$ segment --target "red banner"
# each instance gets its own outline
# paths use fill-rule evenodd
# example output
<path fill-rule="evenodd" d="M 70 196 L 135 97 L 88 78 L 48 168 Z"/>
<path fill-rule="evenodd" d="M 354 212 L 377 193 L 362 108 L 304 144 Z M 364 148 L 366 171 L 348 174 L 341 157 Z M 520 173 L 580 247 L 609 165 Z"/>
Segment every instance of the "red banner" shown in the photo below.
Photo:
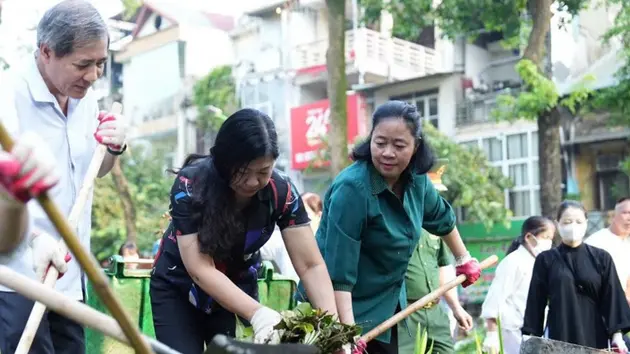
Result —
<path fill-rule="evenodd" d="M 330 127 L 329 120 L 330 113 L 329 108 L 329 102 L 327 99 L 296 107 L 291 109 L 291 165 L 293 169 L 302 170 L 308 167 L 314 163 L 320 155 L 320 149 L 322 148 L 323 138 L 328 136 L 328 132 Z M 366 121 L 366 112 L 364 100 L 360 95 L 356 94 L 347 95 L 347 138 L 351 145 L 358 136 L 361 137 L 367 135 Z M 322 161 L 319 165 L 327 166 L 330 161 Z"/>

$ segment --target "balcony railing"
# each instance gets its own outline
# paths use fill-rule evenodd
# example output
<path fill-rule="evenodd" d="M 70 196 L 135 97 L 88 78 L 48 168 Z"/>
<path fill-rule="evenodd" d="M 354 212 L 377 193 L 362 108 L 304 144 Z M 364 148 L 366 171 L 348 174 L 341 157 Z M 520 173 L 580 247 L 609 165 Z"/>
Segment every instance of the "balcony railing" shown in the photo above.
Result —
<path fill-rule="evenodd" d="M 466 126 L 490 121 L 492 119 L 491 112 L 497 107 L 496 100 L 499 95 L 510 94 L 515 96 L 522 92 L 520 88 L 510 88 L 481 94 L 471 94 L 465 101 L 458 104 L 457 105 L 456 126 Z"/>
<path fill-rule="evenodd" d="M 355 63 L 360 66 L 362 71 L 383 76 L 392 76 L 396 79 L 402 79 L 431 74 L 437 71 L 436 53 L 433 49 L 396 38 L 389 37 L 378 32 L 365 28 L 347 31 L 345 40 L 346 58 L 348 63 Z M 310 68 L 326 65 L 326 53 L 328 46 L 328 39 L 322 39 L 317 41 L 300 45 L 294 48 L 292 52 L 292 69 L 298 71 Z"/>

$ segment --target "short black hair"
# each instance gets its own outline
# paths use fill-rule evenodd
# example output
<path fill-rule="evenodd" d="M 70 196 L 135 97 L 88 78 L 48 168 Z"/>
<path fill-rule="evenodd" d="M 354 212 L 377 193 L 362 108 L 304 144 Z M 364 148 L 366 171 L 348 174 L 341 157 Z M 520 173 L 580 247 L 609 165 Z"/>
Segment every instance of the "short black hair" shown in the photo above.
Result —
<path fill-rule="evenodd" d="M 422 119 L 417 110 L 416 106 L 403 101 L 397 101 L 389 101 L 377 107 L 372 118 L 372 131 L 367 139 L 354 148 L 352 152 L 352 159 L 356 161 L 366 161 L 372 164 L 371 148 L 370 150 L 371 138 L 375 127 L 385 119 L 394 118 L 402 118 L 408 126 L 412 134 L 415 138 L 416 150 L 409 163 L 410 170 L 418 174 L 425 174 L 430 171 L 435 163 L 435 156 L 422 131 Z"/>

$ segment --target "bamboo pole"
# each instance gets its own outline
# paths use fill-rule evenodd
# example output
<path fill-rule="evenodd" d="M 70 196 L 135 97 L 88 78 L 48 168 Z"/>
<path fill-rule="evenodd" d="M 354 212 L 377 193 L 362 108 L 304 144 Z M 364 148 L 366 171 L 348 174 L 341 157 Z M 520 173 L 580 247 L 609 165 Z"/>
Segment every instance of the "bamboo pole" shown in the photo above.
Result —
<path fill-rule="evenodd" d="M 44 193 L 37 197 L 37 200 L 50 219 L 53 224 L 74 257 L 85 272 L 93 287 L 107 308 L 120 325 L 123 331 L 133 346 L 137 353 L 146 354 L 153 353 L 145 341 L 143 340 L 138 328 L 134 325 L 131 319 L 115 296 L 108 284 L 107 278 L 101 270 L 97 261 L 91 253 L 83 248 L 73 229 L 59 209 L 49 196 L 48 193 Z M 11 151 L 14 145 L 13 141 L 3 124 L 0 121 L 0 143 L 5 151 Z"/>
<path fill-rule="evenodd" d="M 463 283 L 466 279 L 466 275 L 459 275 L 454 279 L 436 289 L 394 315 L 361 337 L 361 339 L 367 343 L 392 327 L 412 314 L 423 308 L 427 304 L 437 299 L 453 288 Z M 480 263 L 481 269 L 483 270 L 492 266 L 498 261 L 498 257 L 496 255 L 492 255 Z"/>
<path fill-rule="evenodd" d="M 18 273 L 5 266 L 0 266 L 0 284 L 7 287 L 15 290 L 27 298 L 45 304 L 45 306 L 70 319 L 98 331 L 123 343 L 129 345 L 129 341 L 118 324 L 115 319 L 88 306 L 65 296 L 59 292 L 47 286 Z M 182 354 L 177 351 L 156 340 L 143 335 L 143 339 L 159 354 Z"/>
<path fill-rule="evenodd" d="M 68 217 L 68 222 L 71 228 L 77 230 L 80 218 L 83 212 L 96 178 L 98 177 L 98 173 L 107 152 L 107 147 L 99 144 L 96 149 L 90 163 L 78 195 Z M 15 352 L 15 354 L 28 354 L 36 334 L 45 312 L 46 306 L 39 302 L 36 302 L 32 309 Z M 46 286 L 53 288 L 60 274 L 55 267 L 50 267 L 46 272 L 43 283 Z M 116 102 L 112 105 L 111 111 L 116 114 L 122 113 L 122 107 L 120 103 Z M 67 250 L 63 240 L 60 241 L 62 249 Z"/>

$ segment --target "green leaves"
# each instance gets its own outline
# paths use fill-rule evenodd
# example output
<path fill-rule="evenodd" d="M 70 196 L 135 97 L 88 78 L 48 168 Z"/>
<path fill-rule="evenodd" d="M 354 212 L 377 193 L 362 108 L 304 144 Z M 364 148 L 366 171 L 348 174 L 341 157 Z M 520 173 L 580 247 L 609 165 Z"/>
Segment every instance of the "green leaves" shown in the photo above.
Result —
<path fill-rule="evenodd" d="M 353 325 L 352 326 L 343 324 L 337 321 L 335 317 L 318 309 L 313 309 L 309 303 L 300 303 L 293 311 L 283 311 L 281 314 L 284 319 L 274 328 L 280 332 L 281 343 L 298 343 L 317 346 L 321 353 L 333 353 L 341 349 L 343 345 L 354 342 L 354 338 L 362 333 L 360 327 Z M 241 321 L 237 317 L 236 335 L 237 340 L 250 341 L 253 339 L 253 330 L 244 326 Z"/>
<path fill-rule="evenodd" d="M 207 107 L 213 106 L 219 109 L 223 112 L 232 112 L 237 106 L 235 84 L 233 79 L 231 66 L 220 66 L 211 71 L 208 75 L 197 81 L 193 89 L 193 100 L 198 109 L 198 117 L 199 127 L 203 129 L 211 129 L 218 130 L 225 118 L 224 114 L 209 111 Z"/>
<path fill-rule="evenodd" d="M 520 119 L 537 120 L 541 113 L 549 111 L 558 105 L 563 106 L 570 110 L 572 114 L 576 115 L 582 106 L 592 96 L 592 90 L 587 86 L 594 81 L 594 76 L 586 76 L 582 81 L 572 88 L 571 93 L 565 98 L 561 99 L 555 84 L 549 79 L 541 73 L 537 66 L 531 61 L 526 59 L 522 59 L 514 67 L 523 80 L 526 91 L 521 92 L 517 97 L 509 94 L 497 96 L 497 106 L 491 113 L 492 117 L 496 120 L 514 121 Z"/>
<path fill-rule="evenodd" d="M 443 195 L 453 206 L 467 208 L 467 219 L 473 222 L 482 222 L 488 229 L 497 223 L 508 224 L 509 219 L 512 215 L 511 211 L 505 208 L 504 199 L 504 190 L 512 187 L 512 181 L 503 175 L 501 171 L 490 164 L 482 151 L 478 148 L 470 149 L 456 143 L 440 132 L 427 122 L 424 126 L 424 132 L 430 144 L 439 158 L 449 159 L 445 173 L 442 177 L 443 183 L 448 189 Z"/>
<path fill-rule="evenodd" d="M 254 332 L 252 327 L 246 327 L 242 322 L 237 315 L 235 315 L 236 319 L 235 336 L 235 338 L 241 341 L 249 342 L 253 342 L 254 336 Z"/>
<path fill-rule="evenodd" d="M 554 83 L 540 72 L 536 64 L 529 60 L 523 59 L 518 62 L 515 67 L 516 71 L 522 78 L 527 91 L 521 92 L 518 96 L 504 95 L 497 96 L 497 108 L 491 112 L 492 117 L 497 120 L 515 121 L 521 119 L 536 120 L 541 112 L 548 111 L 558 104 L 559 96 Z"/>
<path fill-rule="evenodd" d="M 169 193 L 174 176 L 166 175 L 163 157 L 166 151 L 167 147 L 162 148 L 156 145 L 152 153 L 144 155 L 141 147 L 134 147 L 129 149 L 128 153 L 121 156 L 122 167 L 128 182 L 132 199 L 136 209 L 138 237 L 137 243 L 140 250 L 150 250 L 153 243 L 161 234 L 163 213 L 168 210 L 169 202 Z M 125 224 L 122 205 L 112 178 L 109 174 L 103 178 L 97 180 L 94 192 L 94 198 L 92 216 L 92 251 L 98 260 L 108 259 L 112 254 L 117 254 L 119 248 L 126 239 Z"/>
<path fill-rule="evenodd" d="M 432 340 L 430 347 L 427 348 L 428 344 L 428 333 L 426 329 L 421 332 L 421 327 L 418 323 L 417 331 L 416 335 L 415 354 L 433 354 L 433 347 L 434 343 Z"/>

